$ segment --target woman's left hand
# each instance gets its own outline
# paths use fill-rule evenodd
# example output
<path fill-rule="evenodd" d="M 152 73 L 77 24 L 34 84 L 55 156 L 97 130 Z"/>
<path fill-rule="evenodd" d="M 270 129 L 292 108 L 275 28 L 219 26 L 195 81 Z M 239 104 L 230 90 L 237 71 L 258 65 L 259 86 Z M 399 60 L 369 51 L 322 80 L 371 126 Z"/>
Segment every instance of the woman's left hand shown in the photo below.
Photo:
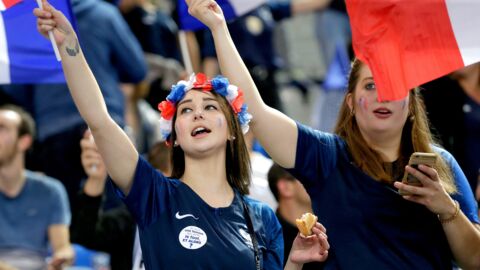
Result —
<path fill-rule="evenodd" d="M 424 205 L 432 212 L 437 214 L 441 217 L 448 217 L 455 213 L 455 203 L 448 193 L 447 193 L 439 180 L 438 172 L 435 169 L 425 165 L 419 165 L 418 170 L 410 166 L 406 166 L 406 171 L 416 177 L 421 182 L 423 186 L 414 186 L 399 182 L 395 182 L 393 185 L 401 191 L 404 191 L 410 195 L 403 195 L 404 199 Z"/>
<path fill-rule="evenodd" d="M 294 239 L 291 250 L 289 256 L 289 260 L 293 263 L 298 264 L 302 264 L 314 261 L 317 261 L 321 262 L 326 260 L 328 256 L 328 251 L 330 247 L 328 241 L 325 227 L 321 224 L 318 221 L 312 229 L 313 234 L 311 236 L 305 237 L 298 233 L 296 238 Z"/>

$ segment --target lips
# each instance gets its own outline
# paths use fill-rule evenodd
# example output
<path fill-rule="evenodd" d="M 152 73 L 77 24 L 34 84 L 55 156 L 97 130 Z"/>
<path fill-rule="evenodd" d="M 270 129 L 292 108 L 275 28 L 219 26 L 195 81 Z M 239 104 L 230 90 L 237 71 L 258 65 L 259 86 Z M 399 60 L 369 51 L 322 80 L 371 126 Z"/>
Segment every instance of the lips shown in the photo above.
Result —
<path fill-rule="evenodd" d="M 373 111 L 373 112 L 376 116 L 380 118 L 384 118 L 389 117 L 392 113 L 392 111 L 386 108 L 385 108 L 381 107 L 383 108 L 378 108 Z"/>
<path fill-rule="evenodd" d="M 211 130 L 205 127 L 201 126 L 199 127 L 194 128 L 192 132 L 191 131 L 191 136 L 195 137 L 202 134 L 209 133 L 211 132 Z"/>

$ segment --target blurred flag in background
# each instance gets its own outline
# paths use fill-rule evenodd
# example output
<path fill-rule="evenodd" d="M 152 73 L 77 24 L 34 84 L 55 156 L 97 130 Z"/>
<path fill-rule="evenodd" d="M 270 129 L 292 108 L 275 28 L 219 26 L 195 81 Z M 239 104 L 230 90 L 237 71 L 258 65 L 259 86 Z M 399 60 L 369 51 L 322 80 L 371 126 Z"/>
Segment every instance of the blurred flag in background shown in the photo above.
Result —
<path fill-rule="evenodd" d="M 37 30 L 36 25 L 36 19 L 33 13 L 33 9 L 38 6 L 36 0 L 0 0 L 0 9 L 5 8 L 0 14 L 0 84 L 54 83 L 65 82 L 63 73 L 61 63 L 57 61 L 50 41 L 42 36 Z M 50 0 L 49 2 L 57 9 L 61 10 L 74 26 L 73 15 L 69 0 Z"/>
<path fill-rule="evenodd" d="M 410 89 L 470 64 L 480 61 L 480 36 L 477 31 L 480 27 L 480 0 L 439 0 L 417 1 L 380 0 L 346 0 L 347 8 L 350 19 L 355 55 L 370 67 L 374 77 L 380 100 L 397 100 L 406 97 Z"/>

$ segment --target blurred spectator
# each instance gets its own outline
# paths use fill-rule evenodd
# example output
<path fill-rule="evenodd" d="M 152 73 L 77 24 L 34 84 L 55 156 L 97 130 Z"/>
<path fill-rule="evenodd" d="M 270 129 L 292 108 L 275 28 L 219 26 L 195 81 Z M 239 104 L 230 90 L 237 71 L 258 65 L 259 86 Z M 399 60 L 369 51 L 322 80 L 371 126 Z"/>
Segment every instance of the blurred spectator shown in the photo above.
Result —
<path fill-rule="evenodd" d="M 33 119 L 22 108 L 11 105 L 0 106 L 0 257 L 0 262 L 22 270 L 32 270 L 45 269 L 49 245 L 52 251 L 52 257 L 48 267 L 58 267 L 71 263 L 74 257 L 74 252 L 70 244 L 68 228 L 70 220 L 70 211 L 65 190 L 61 183 L 55 179 L 31 172 L 25 169 L 24 163 L 25 153 L 31 145 L 35 134 L 35 128 Z"/>
<path fill-rule="evenodd" d="M 440 139 L 445 149 L 452 153 L 459 163 L 467 178 L 473 191 L 477 190 L 480 165 L 480 62 L 466 67 L 455 72 L 448 76 L 443 77 L 422 86 L 424 89 L 423 93 L 426 107 L 429 119 L 433 127 L 433 131 Z M 477 200 L 480 199 L 477 195 Z"/>
<path fill-rule="evenodd" d="M 78 195 L 76 205 L 76 213 L 73 217 L 71 229 L 72 241 L 91 249 L 107 252 L 111 255 L 111 266 L 113 270 L 132 269 L 132 257 L 141 256 L 141 251 L 139 248 L 134 250 L 134 245 L 136 226 L 133 218 L 126 207 L 123 203 L 114 209 L 103 210 L 107 173 L 102 159 L 97 149 L 90 132 L 86 131 L 84 138 L 81 141 L 81 147 L 82 151 L 81 158 L 83 167 L 88 177 L 82 190 Z M 164 143 L 157 143 L 152 148 L 148 155 L 148 159 L 152 165 L 166 174 L 170 172 L 170 149 L 166 147 Z"/>
<path fill-rule="evenodd" d="M 119 0 L 119 7 L 126 21 L 142 46 L 144 52 L 160 55 L 166 58 L 172 58 L 180 61 L 180 54 L 177 39 L 178 28 L 174 20 L 169 16 L 157 8 L 147 0 Z"/>
<path fill-rule="evenodd" d="M 123 84 L 121 88 L 125 96 L 126 105 L 125 112 L 125 125 L 124 130 L 140 154 L 147 153 L 150 148 L 157 142 L 161 141 L 160 124 L 160 114 L 151 107 L 143 98 L 146 94 L 149 88 L 144 84 L 132 85 L 134 84 Z"/>
<path fill-rule="evenodd" d="M 275 53 L 273 36 L 276 22 L 298 14 L 324 8 L 326 4 L 323 0 L 293 0 L 283 1 L 273 0 L 262 6 L 228 23 L 228 27 L 234 42 L 242 58 L 254 80 L 265 103 L 275 109 L 282 110 L 282 106 L 278 91 L 278 87 L 275 78 L 275 74 L 278 69 L 283 66 L 283 60 Z M 204 57 L 215 57 L 215 50 L 210 36 L 205 39 Z M 207 30 L 205 35 L 210 35 Z"/>
<path fill-rule="evenodd" d="M 312 125 L 317 129 L 329 132 L 333 132 L 340 106 L 342 102 L 346 90 L 349 67 L 349 53 L 351 50 L 351 31 L 347 12 L 344 0 L 326 0 L 327 6 L 325 9 L 319 10 L 315 13 L 315 33 L 322 52 L 324 66 L 327 68 L 321 92 L 314 106 L 314 112 L 312 116 Z M 336 65 L 343 67 L 340 55 L 345 55 L 347 67 L 342 69 L 338 74 L 332 73 L 331 70 Z M 324 83 L 333 80 L 327 76 L 336 75 L 342 77 L 335 79 L 341 84 L 335 85 Z"/>
<path fill-rule="evenodd" d="M 289 173 L 279 166 L 278 164 L 274 163 L 268 171 L 268 180 L 269 186 L 278 203 L 278 207 L 276 213 L 277 217 L 282 225 L 284 241 L 284 266 L 287 260 L 294 240 L 297 236 L 299 231 L 298 231 L 295 220 L 308 212 L 312 213 L 310 198 L 302 184 Z M 320 269 L 321 267 L 320 263 L 309 263 L 304 264 L 303 269 Z"/>
<path fill-rule="evenodd" d="M 140 82 L 146 74 L 146 65 L 141 48 L 117 8 L 101 0 L 71 0 L 73 11 L 76 17 L 79 40 L 88 63 L 101 88 L 109 113 L 114 120 L 124 126 L 124 98 L 119 86 L 119 82 Z M 4 87 L 7 92 L 25 108 L 29 109 L 34 117 L 37 124 L 39 146 L 35 150 L 33 159 L 26 167 L 32 167 L 60 180 L 65 185 L 70 199 L 76 195 L 80 187 L 80 182 L 84 175 L 80 160 L 80 148 L 78 143 L 86 129 L 86 125 L 78 112 L 68 91 L 66 84 L 56 85 L 9 85 Z"/>

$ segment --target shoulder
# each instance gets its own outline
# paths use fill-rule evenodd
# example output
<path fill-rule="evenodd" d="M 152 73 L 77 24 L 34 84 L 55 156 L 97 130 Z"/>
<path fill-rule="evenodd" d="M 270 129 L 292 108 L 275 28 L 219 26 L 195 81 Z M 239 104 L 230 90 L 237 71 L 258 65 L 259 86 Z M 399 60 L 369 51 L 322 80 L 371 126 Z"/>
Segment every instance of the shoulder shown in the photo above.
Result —
<path fill-rule="evenodd" d="M 244 199 L 246 203 L 251 210 L 252 213 L 256 216 L 257 216 L 261 217 L 262 221 L 270 223 L 270 222 L 277 221 L 278 223 L 278 219 L 276 217 L 275 213 L 272 208 L 267 205 L 267 204 L 254 199 L 244 195 Z"/>
<path fill-rule="evenodd" d="M 439 155 L 440 155 L 449 166 L 452 166 L 452 163 L 457 162 L 451 153 L 440 146 L 438 145 L 432 145 L 432 149 Z"/>
<path fill-rule="evenodd" d="M 58 180 L 54 178 L 38 173 L 27 170 L 25 171 L 27 180 L 28 181 L 33 185 L 35 189 L 42 189 L 40 190 L 45 191 L 47 190 L 53 192 L 65 192 L 65 189 L 62 183 Z"/>

